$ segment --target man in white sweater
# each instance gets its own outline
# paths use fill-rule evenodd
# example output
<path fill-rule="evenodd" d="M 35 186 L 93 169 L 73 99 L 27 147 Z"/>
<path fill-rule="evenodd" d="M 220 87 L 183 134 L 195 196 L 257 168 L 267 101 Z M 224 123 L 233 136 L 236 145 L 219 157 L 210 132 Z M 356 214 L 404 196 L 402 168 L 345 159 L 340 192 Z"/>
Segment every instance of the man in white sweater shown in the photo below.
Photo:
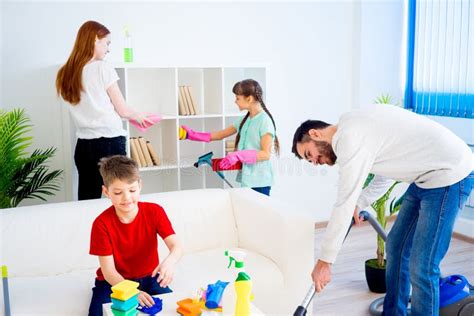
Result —
<path fill-rule="evenodd" d="M 438 315 L 439 303 L 439 264 L 447 252 L 456 216 L 463 207 L 472 189 L 474 178 L 473 154 L 468 146 L 453 133 L 441 125 L 425 117 L 395 106 L 383 104 L 371 106 L 362 110 L 353 111 L 342 115 L 337 125 L 331 125 L 321 121 L 306 120 L 295 132 L 292 151 L 298 157 L 316 165 L 339 165 L 339 177 L 337 199 L 321 247 L 321 254 L 312 272 L 312 277 L 318 293 L 330 282 L 331 268 L 341 247 L 355 210 L 365 208 L 377 199 L 388 188 L 378 180 L 362 192 L 363 183 L 369 173 L 410 184 L 397 219 L 388 236 L 387 247 L 387 292 L 384 303 L 384 315 L 404 315 L 408 304 L 410 281 L 412 286 L 412 315 Z"/>

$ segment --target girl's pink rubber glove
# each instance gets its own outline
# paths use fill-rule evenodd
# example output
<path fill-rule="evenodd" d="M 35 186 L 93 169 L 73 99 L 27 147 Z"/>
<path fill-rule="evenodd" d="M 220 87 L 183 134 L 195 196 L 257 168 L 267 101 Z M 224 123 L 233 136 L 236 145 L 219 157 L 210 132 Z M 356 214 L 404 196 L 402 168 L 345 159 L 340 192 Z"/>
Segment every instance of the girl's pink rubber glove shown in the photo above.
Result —
<path fill-rule="evenodd" d="M 211 140 L 211 133 L 205 132 L 196 132 L 194 131 L 190 128 L 184 125 L 180 126 L 185 130 L 186 130 L 186 139 L 192 140 L 193 141 L 210 142 Z"/>
<path fill-rule="evenodd" d="M 257 151 L 255 150 L 239 150 L 241 151 L 237 151 L 229 153 L 226 157 L 222 159 L 219 165 L 220 169 L 228 169 L 239 161 L 246 164 L 255 164 L 257 161 Z"/>

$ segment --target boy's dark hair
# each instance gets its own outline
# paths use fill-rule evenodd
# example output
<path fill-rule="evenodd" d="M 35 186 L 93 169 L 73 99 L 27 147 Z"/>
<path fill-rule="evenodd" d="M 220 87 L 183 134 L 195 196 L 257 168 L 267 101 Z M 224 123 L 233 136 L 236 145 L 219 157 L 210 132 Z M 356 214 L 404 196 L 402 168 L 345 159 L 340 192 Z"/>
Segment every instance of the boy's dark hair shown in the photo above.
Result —
<path fill-rule="evenodd" d="M 118 179 L 127 183 L 131 183 L 140 179 L 138 165 L 135 161 L 125 156 L 121 155 L 115 155 L 100 159 L 99 165 L 100 169 L 100 173 L 102 177 L 104 185 L 107 187 L 114 181 Z"/>
<path fill-rule="evenodd" d="M 309 130 L 314 129 L 323 129 L 331 125 L 323 121 L 315 120 L 308 120 L 304 122 L 296 129 L 293 140 L 292 151 L 295 155 L 297 157 L 302 160 L 302 158 L 298 153 L 296 147 L 298 143 L 304 142 L 308 141 L 309 137 Z"/>
<path fill-rule="evenodd" d="M 274 149 L 278 155 L 280 147 L 278 138 L 276 135 L 276 126 L 273 117 L 263 101 L 263 91 L 259 83 L 252 79 L 247 79 L 238 82 L 234 85 L 232 90 L 235 95 L 242 95 L 246 97 L 253 96 L 255 100 L 261 104 L 263 110 L 267 113 L 271 120 L 275 129 Z M 244 124 L 250 115 L 249 111 L 241 122 L 235 141 L 235 150 L 237 150 L 240 139 L 240 132 Z"/>

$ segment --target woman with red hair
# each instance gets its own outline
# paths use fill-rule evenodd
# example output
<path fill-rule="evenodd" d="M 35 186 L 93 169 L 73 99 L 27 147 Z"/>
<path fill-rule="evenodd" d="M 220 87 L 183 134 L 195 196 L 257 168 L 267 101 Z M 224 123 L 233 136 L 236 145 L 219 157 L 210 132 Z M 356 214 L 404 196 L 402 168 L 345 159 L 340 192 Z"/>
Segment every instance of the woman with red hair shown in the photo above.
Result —
<path fill-rule="evenodd" d="M 123 127 L 122 118 L 135 120 L 142 126 L 150 122 L 144 114 L 135 111 L 127 106 L 123 96 L 117 84 L 119 78 L 114 68 L 103 60 L 109 50 L 110 38 L 110 31 L 103 25 L 94 21 L 87 21 L 79 29 L 73 49 L 65 65 L 60 68 L 56 80 L 56 88 L 58 93 L 69 105 L 70 113 L 76 127 L 77 142 L 74 157 L 79 176 L 78 200 L 100 198 L 102 191 L 102 181 L 99 171 L 98 163 L 101 158 L 117 154 L 126 155 L 126 132 Z"/>

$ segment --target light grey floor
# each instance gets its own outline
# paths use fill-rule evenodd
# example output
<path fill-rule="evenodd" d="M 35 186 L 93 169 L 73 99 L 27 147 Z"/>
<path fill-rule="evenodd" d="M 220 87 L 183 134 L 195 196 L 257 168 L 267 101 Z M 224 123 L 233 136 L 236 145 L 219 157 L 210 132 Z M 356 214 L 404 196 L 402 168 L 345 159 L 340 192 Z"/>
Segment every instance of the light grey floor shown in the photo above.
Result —
<path fill-rule="evenodd" d="M 354 227 L 347 238 L 334 266 L 333 264 L 332 270 L 333 274 L 332 281 L 325 289 L 322 293 L 317 293 L 313 300 L 313 315 L 349 315 L 353 316 L 364 315 L 369 315 L 368 308 L 371 302 L 382 295 L 369 292 L 365 279 L 364 264 L 366 259 L 375 257 L 376 245 L 376 232 L 369 226 L 365 224 L 360 227 Z M 441 265 L 442 275 L 461 274 L 467 277 L 470 283 L 474 285 L 474 244 L 453 238 L 448 252 Z M 318 257 L 319 249 L 324 232 L 324 228 L 316 229 L 315 238 L 315 243 L 316 247 L 315 252 L 316 258 Z"/>

